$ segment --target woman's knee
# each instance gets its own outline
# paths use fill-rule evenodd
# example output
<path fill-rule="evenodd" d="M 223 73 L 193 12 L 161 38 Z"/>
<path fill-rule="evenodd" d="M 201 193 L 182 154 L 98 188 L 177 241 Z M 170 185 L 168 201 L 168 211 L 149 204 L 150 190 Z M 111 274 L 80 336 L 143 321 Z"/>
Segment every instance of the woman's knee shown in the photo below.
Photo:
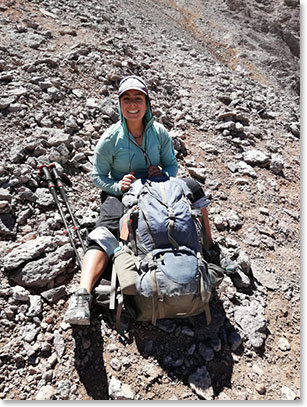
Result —
<path fill-rule="evenodd" d="M 118 247 L 119 243 L 118 241 L 112 233 L 112 232 L 105 227 L 104 226 L 100 226 L 100 227 L 94 229 L 88 236 L 89 245 L 89 249 L 94 248 L 98 249 L 97 248 L 97 247 L 103 251 L 110 257 L 113 255 L 115 249 Z"/>

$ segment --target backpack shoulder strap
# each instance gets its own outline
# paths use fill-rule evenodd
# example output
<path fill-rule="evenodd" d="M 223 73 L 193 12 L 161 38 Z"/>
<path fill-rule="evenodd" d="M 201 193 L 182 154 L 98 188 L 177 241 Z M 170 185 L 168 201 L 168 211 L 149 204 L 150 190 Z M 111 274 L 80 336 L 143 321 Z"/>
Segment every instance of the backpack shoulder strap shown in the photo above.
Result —
<path fill-rule="evenodd" d="M 172 237 L 172 233 L 176 227 L 175 216 L 173 209 L 168 205 L 165 187 L 164 183 L 160 183 L 161 195 L 163 202 L 167 208 L 168 216 L 169 219 L 168 224 L 167 232 L 169 241 L 174 248 L 177 249 L 179 248 L 179 245 L 176 240 Z"/>

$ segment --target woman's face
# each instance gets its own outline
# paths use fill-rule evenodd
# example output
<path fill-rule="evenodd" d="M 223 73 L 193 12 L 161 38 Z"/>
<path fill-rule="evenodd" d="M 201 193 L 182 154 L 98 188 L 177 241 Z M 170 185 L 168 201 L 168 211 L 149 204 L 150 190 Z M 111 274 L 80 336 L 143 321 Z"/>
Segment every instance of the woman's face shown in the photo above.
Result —
<path fill-rule="evenodd" d="M 147 109 L 146 98 L 145 94 L 138 90 L 127 90 L 120 98 L 120 104 L 122 113 L 126 121 L 142 121 Z"/>

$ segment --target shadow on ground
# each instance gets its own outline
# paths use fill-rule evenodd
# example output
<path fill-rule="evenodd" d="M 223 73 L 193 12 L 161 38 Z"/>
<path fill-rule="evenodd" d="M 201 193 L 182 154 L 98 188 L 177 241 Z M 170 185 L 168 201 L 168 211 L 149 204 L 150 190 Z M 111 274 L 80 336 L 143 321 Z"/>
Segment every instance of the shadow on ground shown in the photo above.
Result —
<path fill-rule="evenodd" d="M 108 391 L 108 385 L 107 378 L 103 356 L 103 346 L 104 342 L 101 333 L 100 320 L 96 320 L 90 327 L 80 326 L 73 326 L 73 330 L 72 334 L 75 341 L 75 367 L 80 379 L 86 390 L 88 397 L 97 400 L 109 400 Z"/>
<path fill-rule="evenodd" d="M 182 319 L 174 319 L 157 321 L 157 326 L 154 326 L 149 323 L 133 322 L 131 325 L 128 333 L 130 341 L 135 340 L 139 352 L 145 358 L 154 358 L 173 381 L 180 380 L 187 385 L 189 385 L 189 378 L 193 374 L 200 368 L 205 366 L 211 378 L 210 386 L 212 386 L 214 399 L 225 388 L 231 387 L 234 360 L 230 342 L 230 338 L 236 338 L 240 341 L 239 335 L 226 317 L 224 309 L 221 302 L 217 301 L 210 304 L 212 319 L 211 323 L 207 326 L 205 314 L 203 313 L 193 317 Z M 243 345 L 241 344 L 235 352 L 238 356 L 243 353 Z"/>

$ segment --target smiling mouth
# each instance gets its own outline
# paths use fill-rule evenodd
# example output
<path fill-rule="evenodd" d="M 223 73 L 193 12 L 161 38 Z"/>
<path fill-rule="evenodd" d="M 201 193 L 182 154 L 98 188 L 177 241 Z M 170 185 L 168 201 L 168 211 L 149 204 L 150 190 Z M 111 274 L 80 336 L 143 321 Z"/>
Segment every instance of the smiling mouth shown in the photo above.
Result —
<path fill-rule="evenodd" d="M 138 110 L 134 110 L 132 111 L 128 111 L 128 113 L 133 114 L 135 114 L 139 112 Z"/>

